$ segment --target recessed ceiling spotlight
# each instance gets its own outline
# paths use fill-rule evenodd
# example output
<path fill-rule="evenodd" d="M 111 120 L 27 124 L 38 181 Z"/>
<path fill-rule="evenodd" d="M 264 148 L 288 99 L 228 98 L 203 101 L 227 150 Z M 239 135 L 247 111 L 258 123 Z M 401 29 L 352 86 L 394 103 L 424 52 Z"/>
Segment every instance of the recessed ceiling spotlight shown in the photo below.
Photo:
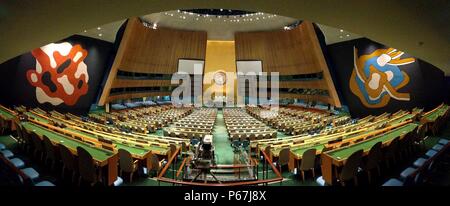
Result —
<path fill-rule="evenodd" d="M 97 27 L 97 30 L 101 30 L 101 27 Z"/>
<path fill-rule="evenodd" d="M 210 19 L 210 21 L 211 23 L 212 19 Z"/>
<path fill-rule="evenodd" d="M 340 32 L 344 32 L 344 30 L 342 29 L 340 29 Z"/>
<path fill-rule="evenodd" d="M 177 12 L 180 12 L 180 10 L 177 10 Z"/>
<path fill-rule="evenodd" d="M 183 19 L 186 19 L 185 15 L 184 17 L 183 15 Z"/>
<path fill-rule="evenodd" d="M 239 22 L 239 19 L 236 21 Z"/>
<path fill-rule="evenodd" d="M 257 17 L 256 20 L 259 20 L 259 17 Z"/>
<path fill-rule="evenodd" d="M 102 34 L 101 32 L 100 34 L 97 35 L 101 37 L 102 35 Z"/>
<path fill-rule="evenodd" d="M 249 20 L 252 21 L 252 19 Z"/>
<path fill-rule="evenodd" d="M 262 18 L 265 19 L 264 15 Z"/>
<path fill-rule="evenodd" d="M 345 36 L 350 37 L 350 35 L 348 34 Z"/>
<path fill-rule="evenodd" d="M 84 30 L 85 34 L 87 31 L 88 30 Z"/>
<path fill-rule="evenodd" d="M 218 16 L 218 18 L 221 18 L 221 16 Z"/>
<path fill-rule="evenodd" d="M 200 18 L 196 18 L 197 22 L 199 19 Z"/>
<path fill-rule="evenodd" d="M 342 39 L 343 37 L 344 36 L 340 36 L 338 37 Z"/>
<path fill-rule="evenodd" d="M 220 11 L 223 11 L 223 9 L 220 9 Z"/>

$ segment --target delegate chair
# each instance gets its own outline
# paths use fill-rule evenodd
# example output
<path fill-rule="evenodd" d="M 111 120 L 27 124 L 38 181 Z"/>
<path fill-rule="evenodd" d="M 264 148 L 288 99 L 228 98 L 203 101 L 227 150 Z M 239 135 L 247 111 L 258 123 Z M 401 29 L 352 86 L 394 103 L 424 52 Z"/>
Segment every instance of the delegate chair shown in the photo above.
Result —
<path fill-rule="evenodd" d="M 36 133 L 32 132 L 31 135 L 31 139 L 33 143 L 34 151 L 34 155 L 35 157 L 39 155 L 40 156 L 39 160 L 42 160 L 44 156 L 44 147 L 42 141 Z"/>
<path fill-rule="evenodd" d="M 45 152 L 45 159 L 44 163 L 47 163 L 49 159 L 51 162 L 51 170 L 53 170 L 57 161 L 56 151 L 55 148 L 47 136 L 44 135 L 43 137 L 43 141 Z"/>
<path fill-rule="evenodd" d="M 122 176 L 122 173 L 125 172 L 130 174 L 130 182 L 132 182 L 133 174 L 137 171 L 138 167 L 138 160 L 133 160 L 131 153 L 126 150 L 122 149 L 120 149 L 118 150 L 119 156 L 119 162 L 120 172 L 120 176 Z"/>
<path fill-rule="evenodd" d="M 157 155 L 156 155 L 152 153 L 151 155 L 150 153 L 150 157 L 146 160 L 150 162 L 146 164 L 151 166 L 148 168 L 147 169 L 149 173 L 151 172 L 155 172 L 157 177 L 159 174 L 159 172 L 162 166 L 162 164 L 158 159 Z"/>
<path fill-rule="evenodd" d="M 315 176 L 315 167 L 316 153 L 316 149 L 308 149 L 310 150 L 306 150 L 302 155 L 302 158 L 301 163 L 299 167 L 300 173 L 301 171 L 302 180 L 305 181 L 305 176 L 304 172 L 307 171 L 311 170 L 313 175 L 313 179 Z"/>
<path fill-rule="evenodd" d="M 59 148 L 60 154 L 63 165 L 62 170 L 62 176 L 64 179 L 65 170 L 69 170 L 72 171 L 71 182 L 72 182 L 76 174 L 77 170 L 77 166 L 74 155 L 72 153 L 67 147 L 61 144 L 60 143 Z"/>
<path fill-rule="evenodd" d="M 88 151 L 81 147 L 77 147 L 78 161 L 79 171 L 80 175 L 79 179 L 78 184 L 81 185 L 81 181 L 83 180 L 90 183 L 92 187 L 98 180 L 96 167 L 92 156 Z"/>
<path fill-rule="evenodd" d="M 363 164 L 363 170 L 365 170 L 367 172 L 369 184 L 371 183 L 371 176 L 372 178 L 371 172 L 373 169 L 377 169 L 378 175 L 381 175 L 380 167 L 379 165 L 382 159 L 382 152 L 381 148 L 382 144 L 383 143 L 379 142 L 372 146 L 367 156 L 367 160 Z"/>
<path fill-rule="evenodd" d="M 391 163 L 394 164 L 396 163 L 396 156 L 398 152 L 399 142 L 399 137 L 397 137 L 393 140 L 392 140 L 388 147 L 386 148 L 385 157 L 386 162 L 388 169 Z"/>
<path fill-rule="evenodd" d="M 284 148 L 280 151 L 277 163 L 278 168 L 279 166 L 280 173 L 282 173 L 282 166 L 288 165 L 289 161 L 290 152 L 290 148 Z"/>
<path fill-rule="evenodd" d="M 343 167 L 339 176 L 339 182 L 340 180 L 342 186 L 345 186 L 345 182 L 346 182 L 353 179 L 356 186 L 357 185 L 358 185 L 357 179 L 358 167 L 360 166 L 362 158 L 363 153 L 362 149 L 355 152 L 351 155 L 350 156 Z"/>

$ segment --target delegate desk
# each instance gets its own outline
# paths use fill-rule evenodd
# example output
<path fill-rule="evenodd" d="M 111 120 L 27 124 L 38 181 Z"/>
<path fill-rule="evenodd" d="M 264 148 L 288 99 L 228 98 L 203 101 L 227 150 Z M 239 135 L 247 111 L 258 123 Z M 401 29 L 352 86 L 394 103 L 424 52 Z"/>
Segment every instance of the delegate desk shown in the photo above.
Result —
<path fill-rule="evenodd" d="M 15 118 L 15 112 L 1 105 L 0 106 L 0 118 L 1 118 L 7 122 L 9 128 L 13 131 L 15 130 L 15 125 L 12 123 Z"/>
<path fill-rule="evenodd" d="M 34 132 L 42 139 L 43 135 L 47 136 L 53 144 L 57 146 L 57 145 L 61 144 L 65 146 L 75 155 L 77 155 L 77 147 L 81 147 L 87 150 L 91 154 L 97 165 L 103 169 L 107 169 L 107 185 L 111 185 L 117 180 L 118 174 L 118 167 L 117 169 L 118 161 L 118 155 L 114 152 L 92 146 L 61 134 L 55 132 L 43 127 L 30 122 L 22 122 L 21 124 L 24 129 L 29 131 Z"/>
<path fill-rule="evenodd" d="M 422 118 L 422 122 L 432 122 L 436 121 L 437 118 L 445 114 L 449 108 L 448 107 L 450 106 L 443 104 L 438 107 L 424 114 Z"/>
<path fill-rule="evenodd" d="M 364 150 L 364 155 L 367 155 L 372 146 L 379 142 L 382 142 L 382 148 L 387 146 L 396 138 L 406 134 L 412 131 L 418 127 L 418 124 L 414 123 L 410 123 L 400 127 L 392 130 L 385 133 L 368 139 L 351 145 L 332 150 L 328 152 L 322 153 L 321 158 L 321 163 L 322 175 L 327 185 L 331 185 L 336 182 L 337 176 L 337 169 L 345 164 L 345 162 L 350 155 L 359 150 L 362 149 Z"/>
<path fill-rule="evenodd" d="M 89 139 L 93 139 L 98 140 L 98 137 L 103 137 L 106 139 L 111 140 L 114 144 L 116 149 L 124 149 L 130 152 L 134 159 L 138 159 L 142 165 L 147 164 L 147 168 L 151 162 L 147 160 L 151 153 L 164 156 L 167 156 L 169 149 L 167 148 L 161 147 L 157 144 L 150 144 L 149 146 L 135 147 L 129 145 L 116 140 L 110 139 L 113 138 L 106 135 L 79 127 L 72 127 L 70 126 L 63 129 L 58 130 L 63 130 L 68 133 L 77 134 L 77 136 L 83 137 L 84 140 L 86 136 Z M 47 128 L 51 131 L 53 130 L 47 125 L 49 121 L 48 121 L 47 117 L 42 117 L 30 112 L 25 113 L 30 117 L 39 120 L 43 127 Z M 56 121 L 55 119 L 52 120 Z"/>

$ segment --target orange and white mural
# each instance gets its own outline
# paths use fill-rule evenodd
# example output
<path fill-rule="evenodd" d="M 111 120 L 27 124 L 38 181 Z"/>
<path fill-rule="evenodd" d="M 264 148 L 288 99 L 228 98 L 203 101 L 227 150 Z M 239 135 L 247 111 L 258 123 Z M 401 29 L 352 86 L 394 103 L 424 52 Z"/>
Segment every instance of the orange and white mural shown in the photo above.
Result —
<path fill-rule="evenodd" d="M 386 106 L 389 102 L 391 98 L 402 101 L 410 101 L 410 94 L 397 91 L 408 84 L 410 79 L 407 73 L 400 70 L 399 66 L 410 64 L 416 61 L 414 58 L 407 58 L 401 59 L 401 56 L 405 53 L 392 48 L 382 49 L 378 49 L 369 54 L 359 56 L 356 48 L 354 46 L 354 66 L 349 83 L 351 92 L 357 96 L 365 107 L 370 108 L 380 108 Z"/>
<path fill-rule="evenodd" d="M 89 75 L 87 65 L 83 62 L 89 53 L 78 44 L 73 45 L 67 42 L 61 43 L 53 43 L 36 49 L 32 51 L 32 54 L 36 60 L 36 68 L 28 70 L 26 74 L 27 79 L 32 86 L 35 87 L 37 101 L 42 104 L 47 102 L 55 106 L 63 103 L 70 106 L 75 105 L 81 96 L 87 94 L 88 90 Z"/>

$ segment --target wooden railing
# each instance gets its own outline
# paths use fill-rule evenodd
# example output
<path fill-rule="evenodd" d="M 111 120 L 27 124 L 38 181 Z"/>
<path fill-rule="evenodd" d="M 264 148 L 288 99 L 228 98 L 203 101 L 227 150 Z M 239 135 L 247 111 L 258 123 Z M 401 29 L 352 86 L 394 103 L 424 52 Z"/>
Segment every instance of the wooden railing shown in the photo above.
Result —
<path fill-rule="evenodd" d="M 170 166 L 176 159 L 180 150 L 178 148 L 169 160 L 157 178 L 158 181 L 161 182 L 171 183 L 174 185 L 198 186 L 236 186 L 257 185 L 266 184 L 274 182 L 280 182 L 284 179 L 267 154 L 263 151 L 261 151 L 264 158 L 263 167 L 267 170 L 269 165 L 277 177 L 269 179 L 264 179 L 266 174 L 268 177 L 268 171 L 264 171 L 263 172 L 263 180 L 244 181 L 240 182 L 220 183 L 209 183 L 193 182 L 180 180 L 164 177 L 165 174 Z M 219 165 L 210 167 L 216 169 L 222 168 L 221 169 L 227 168 L 231 169 L 236 168 L 250 167 L 248 166 L 256 167 L 258 166 L 254 160 L 253 162 L 251 158 L 251 164 L 249 165 L 240 164 L 236 165 Z M 183 161 L 182 165 L 178 171 L 177 175 L 178 177 L 182 167 L 187 162 L 186 157 Z"/>

